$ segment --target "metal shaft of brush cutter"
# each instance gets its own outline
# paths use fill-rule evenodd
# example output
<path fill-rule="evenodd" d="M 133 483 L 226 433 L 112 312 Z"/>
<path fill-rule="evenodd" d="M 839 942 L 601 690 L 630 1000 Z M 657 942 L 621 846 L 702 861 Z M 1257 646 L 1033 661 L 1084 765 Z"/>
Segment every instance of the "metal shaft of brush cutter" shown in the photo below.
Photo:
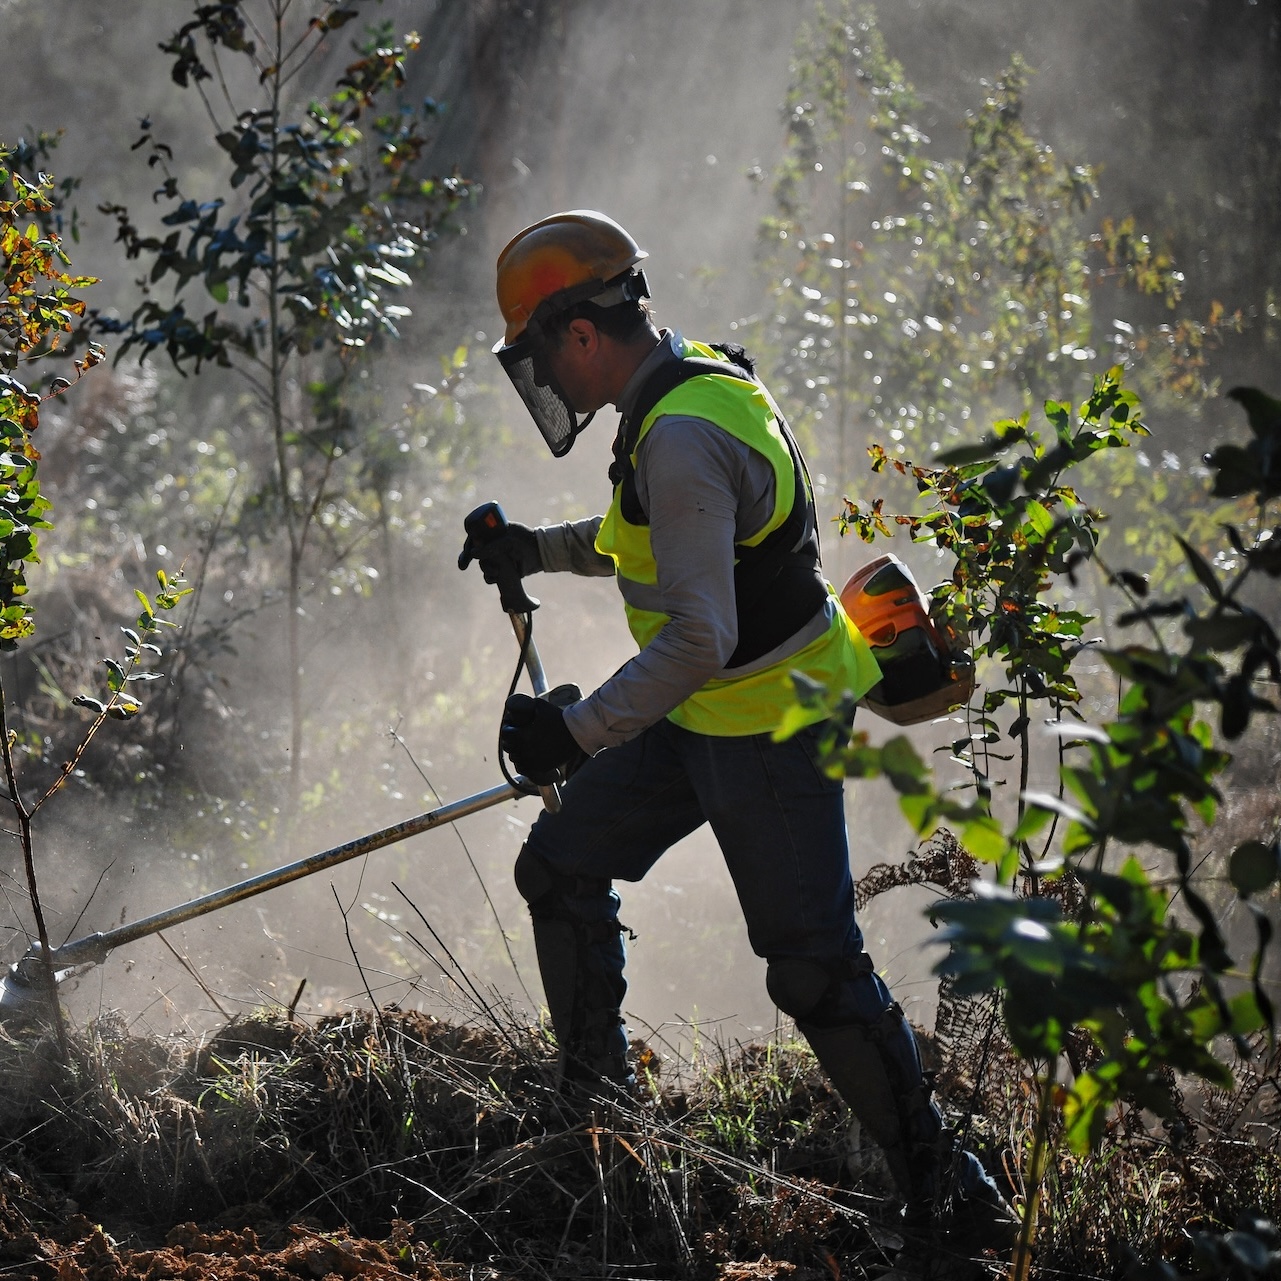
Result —
<path fill-rule="evenodd" d="M 79 966 L 100 964 L 116 948 L 387 846 L 528 793 L 520 785 L 505 783 L 297 861 L 284 865 L 131 923 L 73 940 L 53 949 L 50 957 L 59 983 Z M 44 993 L 45 964 L 37 942 L 12 967 L 0 983 L 0 1017 L 38 1003 Z"/>

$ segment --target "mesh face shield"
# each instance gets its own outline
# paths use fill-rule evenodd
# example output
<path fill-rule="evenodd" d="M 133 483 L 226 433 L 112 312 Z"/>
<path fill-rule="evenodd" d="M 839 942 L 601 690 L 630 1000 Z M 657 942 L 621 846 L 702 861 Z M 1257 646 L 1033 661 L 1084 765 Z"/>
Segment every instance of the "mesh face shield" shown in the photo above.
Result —
<path fill-rule="evenodd" d="M 553 455 L 559 458 L 568 453 L 577 437 L 593 419 L 594 411 L 581 420 L 563 393 L 542 354 L 546 348 L 545 324 L 577 303 L 590 301 L 604 308 L 649 297 L 648 285 L 643 271 L 630 270 L 622 276 L 605 283 L 595 280 L 562 291 L 541 303 L 530 318 L 522 334 L 509 343 L 499 342 L 492 349 L 521 398 Z"/>
<path fill-rule="evenodd" d="M 512 382 L 553 455 L 558 458 L 568 453 L 579 433 L 588 425 L 594 414 L 590 414 L 580 420 L 560 389 L 545 362 L 539 357 L 540 343 L 525 335 L 510 344 L 497 343 L 492 350 Z"/>

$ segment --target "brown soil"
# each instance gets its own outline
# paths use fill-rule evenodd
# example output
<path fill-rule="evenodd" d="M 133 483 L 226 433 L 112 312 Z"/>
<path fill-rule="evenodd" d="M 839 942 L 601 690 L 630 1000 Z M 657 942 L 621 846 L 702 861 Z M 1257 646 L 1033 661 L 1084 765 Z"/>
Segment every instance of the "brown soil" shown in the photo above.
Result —
<path fill-rule="evenodd" d="M 0 1246 L 0 1276 L 45 1281 L 223 1281 L 236 1277 L 251 1277 L 266 1281 L 294 1281 L 298 1278 L 422 1278 L 426 1281 L 461 1275 L 458 1270 L 443 1271 L 410 1240 L 381 1242 L 351 1236 L 344 1231 L 321 1233 L 297 1224 L 272 1233 L 283 1241 L 262 1243 L 253 1229 L 203 1231 L 192 1222 L 173 1227 L 159 1248 L 133 1249 L 122 1247 L 98 1226 L 79 1214 L 71 1216 L 53 1237 L 28 1230 L 9 1237 Z M 1 1204 L 0 1215 L 8 1215 L 12 1206 Z"/>

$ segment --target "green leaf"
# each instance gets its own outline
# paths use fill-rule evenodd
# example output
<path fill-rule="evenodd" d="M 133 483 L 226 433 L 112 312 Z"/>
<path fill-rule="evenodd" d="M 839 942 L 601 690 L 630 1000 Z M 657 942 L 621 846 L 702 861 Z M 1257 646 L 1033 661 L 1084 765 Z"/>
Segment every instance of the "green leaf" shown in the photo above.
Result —
<path fill-rule="evenodd" d="M 1083 827 L 1093 827 L 1093 819 L 1080 809 L 1061 797 L 1048 793 L 1025 791 L 1022 798 L 1028 806 L 1034 809 L 1057 814 Z M 1024 822 L 1028 821 L 1026 816 Z"/>
<path fill-rule="evenodd" d="M 1019 867 L 1020 850 L 1016 844 L 1010 843 L 1004 852 L 996 862 L 996 877 L 1003 885 L 1012 883 Z"/>
<path fill-rule="evenodd" d="M 1020 918 L 1011 922 L 1003 933 L 1002 941 L 1012 958 L 1025 968 L 1042 975 L 1061 975 L 1066 965 L 1059 939 L 1041 922 L 1025 918 Z"/>
<path fill-rule="evenodd" d="M 1055 402 L 1046 400 L 1044 407 L 1045 414 L 1054 427 L 1056 435 L 1060 442 L 1067 444 L 1071 439 L 1071 406 L 1063 402 Z"/>
<path fill-rule="evenodd" d="M 1260 620 L 1246 615 L 1231 613 L 1186 620 L 1183 629 L 1198 650 L 1231 651 L 1253 640 L 1260 630 Z"/>
<path fill-rule="evenodd" d="M 1064 746 L 1078 746 L 1082 742 L 1094 742 L 1107 746 L 1112 741 L 1106 731 L 1098 727 L 1082 722 L 1071 723 L 1057 722 L 1046 726 L 1045 731 L 1048 735 L 1073 740 L 1078 740 Z"/>
<path fill-rule="evenodd" d="M 1229 859 L 1229 877 L 1240 898 L 1245 899 L 1270 887 L 1281 875 L 1281 848 L 1277 844 L 1269 845 L 1257 840 L 1249 840 L 1237 846 Z"/>
<path fill-rule="evenodd" d="M 1097 1076 L 1090 1071 L 1080 1075 L 1069 1092 L 1064 1106 L 1065 1138 L 1070 1149 L 1079 1156 L 1085 1156 L 1101 1142 L 1110 1092 L 1105 1090 Z"/>
<path fill-rule="evenodd" d="M 1009 502 L 1014 492 L 1020 477 L 1019 467 L 1015 466 L 1003 466 L 992 471 L 985 475 L 980 483 L 984 492 L 994 506 L 1000 507 Z"/>
<path fill-rule="evenodd" d="M 895 789 L 905 795 L 919 795 L 929 793 L 930 768 L 917 752 L 909 739 L 899 734 L 886 742 L 881 749 L 881 768 Z"/>
<path fill-rule="evenodd" d="M 1047 537 L 1054 527 L 1054 517 L 1042 504 L 1034 500 L 1029 500 L 1026 505 L 1024 513 L 1028 522 L 1041 539 Z"/>
<path fill-rule="evenodd" d="M 207 281 L 206 287 L 209 294 L 220 304 L 227 304 L 230 295 L 229 284 L 225 279 L 215 281 Z"/>
<path fill-rule="evenodd" d="M 1013 842 L 1027 842 L 1048 824 L 1052 816 L 1050 811 L 1044 807 L 1033 805 L 1027 808 L 1023 816 L 1011 836 Z"/>
<path fill-rule="evenodd" d="M 779 742 L 788 739 L 801 730 L 813 723 L 813 715 L 812 711 L 798 703 L 793 703 L 787 708 L 779 725 L 773 732 L 772 737 L 774 741 Z"/>
<path fill-rule="evenodd" d="M 1228 1002 L 1230 1017 L 1230 1030 L 1236 1035 L 1246 1035 L 1262 1030 L 1266 1023 L 1263 1011 L 1256 1000 L 1257 994 L 1253 989 L 1239 993 Z"/>
<path fill-rule="evenodd" d="M 1177 533 L 1175 537 L 1183 551 L 1196 577 L 1216 601 L 1223 601 L 1223 591 L 1214 572 L 1199 551 Z"/>
<path fill-rule="evenodd" d="M 990 816 L 983 816 L 972 820 L 964 825 L 958 835 L 962 845 L 980 861 L 990 863 L 998 863 L 1009 847 L 1009 843 L 998 821 Z"/>
<path fill-rule="evenodd" d="M 924 837 L 932 834 L 937 824 L 933 798 L 922 794 L 900 794 L 899 807 L 907 821 L 918 835 Z"/>
<path fill-rule="evenodd" d="M 358 11 L 353 8 L 340 8 L 334 10 L 322 17 L 313 17 L 309 23 L 309 28 L 324 31 L 331 31 L 340 28 L 358 16 Z"/>
<path fill-rule="evenodd" d="M 957 447 L 934 455 L 933 462 L 938 466 L 957 467 L 984 462 L 993 461 L 1003 453 L 1008 444 L 990 435 L 980 443 Z"/>
<path fill-rule="evenodd" d="M 1093 824 L 1088 825 L 1074 822 L 1069 824 L 1064 835 L 1063 848 L 1065 854 L 1070 855 L 1083 852 L 1093 847 L 1096 842 L 1096 833 Z"/>
<path fill-rule="evenodd" d="M 1203 1000 L 1186 1008 L 1183 1012 L 1183 1017 L 1188 1034 L 1195 1040 L 1203 1044 L 1210 1041 L 1225 1029 L 1225 1021 L 1218 1006 L 1210 1001 Z"/>
<path fill-rule="evenodd" d="M 1236 401 L 1245 409 L 1251 429 L 1259 439 L 1277 438 L 1281 441 L 1281 401 L 1253 387 L 1235 387 L 1227 393 L 1228 398 Z"/>

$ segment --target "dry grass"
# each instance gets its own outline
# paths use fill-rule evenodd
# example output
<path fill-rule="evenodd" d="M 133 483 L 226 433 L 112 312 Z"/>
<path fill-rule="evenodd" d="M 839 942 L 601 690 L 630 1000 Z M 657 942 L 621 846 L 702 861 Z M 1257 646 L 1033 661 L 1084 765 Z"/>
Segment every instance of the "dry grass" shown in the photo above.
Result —
<path fill-rule="evenodd" d="M 163 1047 L 98 1025 L 76 1039 L 74 1072 L 65 1078 L 48 1039 L 0 1040 L 0 1124 L 8 1136 L 0 1158 L 23 1178 L 9 1199 L 8 1237 L 50 1231 L 77 1211 L 147 1251 L 164 1242 L 171 1226 L 189 1219 L 214 1228 L 254 1231 L 265 1244 L 290 1224 L 319 1234 L 339 1230 L 426 1250 L 433 1260 L 486 1260 L 504 1276 L 714 1276 L 724 1266 L 769 1254 L 800 1277 L 830 1275 L 826 1255 L 882 1254 L 868 1228 L 887 1207 L 842 1180 L 844 1123 L 838 1103 L 801 1046 L 748 1047 L 699 1080 L 625 1104 L 566 1100 L 552 1088 L 550 1049 L 538 1032 L 513 1026 L 504 1033 L 450 1025 L 417 1013 L 385 1011 L 322 1019 L 313 1026 L 269 1017 L 230 1024 L 202 1048 Z"/>
<path fill-rule="evenodd" d="M 567 1099 L 554 1089 L 552 1048 L 541 1031 L 490 1009 L 485 1027 L 450 1024 L 417 1012 L 356 1011 L 306 1024 L 276 1014 L 232 1022 L 201 1046 L 130 1037 L 123 1022 L 104 1018 L 73 1038 L 74 1063 L 66 1073 L 48 1036 L 0 1034 L 0 1276 L 58 1281 L 301 1276 L 568 1278 L 832 1281 L 875 1274 L 890 1262 L 903 1230 L 875 1153 L 857 1149 L 847 1114 L 802 1044 L 786 1041 L 717 1048 L 674 1080 L 659 1080 L 654 1051 L 637 1044 L 643 1097 L 621 1103 Z M 1118 1116 L 1100 1153 L 1086 1162 L 1061 1156 L 1051 1171 L 1038 1230 L 1034 1277 L 1116 1277 L 1132 1257 L 1194 1268 L 1192 1232 L 1226 1230 L 1253 1208 L 1275 1217 L 1281 1194 L 1281 1060 L 1262 1043 L 1230 1094 L 1175 1086 L 1183 1116 L 1167 1130 L 1135 1110 Z M 1001 1038 L 992 1007 L 944 993 L 926 1048 L 945 1110 L 1016 1202 L 1033 1120 L 1034 1083 Z M 934 850 L 907 868 L 874 870 L 886 884 L 926 880 L 951 893 L 970 873 L 951 850 Z M 970 1275 L 998 1274 L 1000 1260 L 989 1260 Z"/>
<path fill-rule="evenodd" d="M 696 1076 L 628 1103 L 571 1103 L 552 1090 L 550 1050 L 537 1030 L 458 1027 L 413 1012 L 385 1011 L 328 1018 L 311 1025 L 272 1016 L 232 1023 L 202 1047 L 163 1045 L 100 1023 L 75 1040 L 75 1071 L 64 1077 L 48 1038 L 0 1039 L 0 1162 L 6 1169 L 0 1188 L 0 1277 L 14 1252 L 82 1230 L 75 1247 L 83 1253 L 97 1223 L 113 1238 L 111 1279 L 156 1273 L 156 1251 L 183 1247 L 171 1230 L 187 1221 L 258 1260 L 265 1272 L 307 1255 L 299 1241 L 346 1241 L 352 1260 L 378 1243 L 400 1275 L 450 1276 L 452 1267 L 484 1261 L 492 1277 L 851 1277 L 888 1263 L 897 1223 L 878 1170 L 855 1159 L 844 1111 L 801 1044 L 762 1044 L 724 1052 Z M 1061 1158 L 1054 1171 L 1039 1237 L 1037 1270 L 1044 1275 L 1114 1276 L 1127 1252 L 1189 1262 L 1189 1228 L 1227 1227 L 1249 1207 L 1275 1208 L 1281 1191 L 1278 1145 L 1278 1062 L 1275 1055 L 1246 1064 L 1236 1093 L 1188 1096 L 1186 1123 L 1166 1134 L 1135 1113 L 1120 1118 L 1100 1155 L 1086 1162 Z M 1017 1185 L 1017 1164 L 1030 1130 L 1031 1089 L 979 1010 L 964 1011 L 944 998 L 948 1035 L 936 1039 L 942 1089 L 954 1120 L 972 1107 L 970 1141 Z"/>

